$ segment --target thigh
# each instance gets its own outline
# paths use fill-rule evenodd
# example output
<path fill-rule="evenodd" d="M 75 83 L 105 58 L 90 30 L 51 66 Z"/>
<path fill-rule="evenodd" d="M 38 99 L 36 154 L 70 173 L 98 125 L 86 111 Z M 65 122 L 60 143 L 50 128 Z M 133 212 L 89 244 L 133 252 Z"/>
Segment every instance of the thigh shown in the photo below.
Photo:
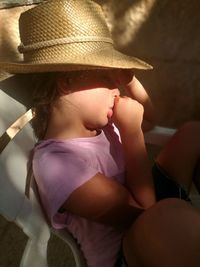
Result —
<path fill-rule="evenodd" d="M 124 254 L 129 267 L 174 267 L 200 267 L 200 213 L 191 206 L 191 205 L 184 201 L 176 199 L 166 199 L 159 202 L 149 209 L 142 213 L 134 223 L 128 230 L 125 235 L 123 244 Z"/>
<path fill-rule="evenodd" d="M 167 172 L 169 176 L 174 177 L 175 180 L 188 188 L 190 187 L 195 167 L 198 161 L 200 154 L 200 122 L 189 122 L 182 126 L 166 145 L 158 156 L 156 160 Z"/>

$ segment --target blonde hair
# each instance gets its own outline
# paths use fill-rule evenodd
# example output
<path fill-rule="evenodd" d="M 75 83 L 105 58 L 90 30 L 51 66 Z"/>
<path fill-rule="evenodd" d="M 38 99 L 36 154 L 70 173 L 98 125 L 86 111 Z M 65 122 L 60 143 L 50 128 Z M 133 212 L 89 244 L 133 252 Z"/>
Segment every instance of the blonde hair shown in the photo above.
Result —
<path fill-rule="evenodd" d="M 40 140 L 44 138 L 47 130 L 49 119 L 51 115 L 51 109 L 52 105 L 55 101 L 58 95 L 57 85 L 57 81 L 58 73 L 36 73 L 38 74 L 33 74 L 33 78 L 32 82 L 34 83 L 33 98 L 33 106 L 32 110 L 34 115 L 34 119 L 32 121 L 32 127 L 34 131 L 36 137 Z"/>

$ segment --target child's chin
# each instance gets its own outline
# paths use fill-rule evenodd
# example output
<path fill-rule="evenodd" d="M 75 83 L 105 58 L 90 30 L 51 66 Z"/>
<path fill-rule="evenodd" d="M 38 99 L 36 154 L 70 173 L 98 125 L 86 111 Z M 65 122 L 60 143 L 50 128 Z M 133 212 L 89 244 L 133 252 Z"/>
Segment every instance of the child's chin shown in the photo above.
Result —
<path fill-rule="evenodd" d="M 100 129 L 106 126 L 110 121 L 111 120 L 107 118 L 106 120 L 102 122 L 97 125 L 97 129 Z"/>

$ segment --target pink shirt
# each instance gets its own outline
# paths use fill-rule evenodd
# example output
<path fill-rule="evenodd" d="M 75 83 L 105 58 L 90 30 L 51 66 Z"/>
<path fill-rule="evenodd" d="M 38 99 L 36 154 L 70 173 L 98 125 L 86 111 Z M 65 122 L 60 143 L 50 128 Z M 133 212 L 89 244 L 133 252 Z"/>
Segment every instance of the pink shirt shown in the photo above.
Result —
<path fill-rule="evenodd" d="M 49 139 L 49 140 L 40 142 L 35 148 L 33 162 L 33 169 L 36 181 L 44 208 L 54 228 L 67 228 L 77 240 L 80 245 L 89 267 L 113 267 L 117 258 L 117 254 L 121 245 L 122 233 L 112 227 L 90 221 L 82 217 L 69 213 L 71 212 L 58 213 L 59 209 L 73 191 L 93 177 L 95 174 L 100 173 L 123 184 L 124 182 L 124 164 L 122 148 L 117 131 L 112 125 L 108 125 L 103 129 L 99 135 L 89 138 L 81 138 L 62 140 Z"/>

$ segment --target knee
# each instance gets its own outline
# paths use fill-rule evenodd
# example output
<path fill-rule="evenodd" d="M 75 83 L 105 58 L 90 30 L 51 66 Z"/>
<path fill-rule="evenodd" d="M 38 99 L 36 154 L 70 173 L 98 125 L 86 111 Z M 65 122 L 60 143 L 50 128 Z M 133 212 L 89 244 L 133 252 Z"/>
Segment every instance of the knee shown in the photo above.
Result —
<path fill-rule="evenodd" d="M 200 121 L 189 121 L 185 123 L 177 130 L 180 132 L 184 132 L 188 134 L 189 136 L 189 134 L 194 135 L 200 134 Z"/>
<path fill-rule="evenodd" d="M 150 208 L 143 212 L 137 219 L 131 227 L 127 230 L 126 236 L 129 236 L 129 233 L 134 233 L 136 238 L 141 236 L 147 229 L 149 237 L 154 231 L 154 235 L 160 228 L 173 229 L 174 225 L 179 225 L 177 224 L 180 220 L 182 226 L 183 225 L 191 220 L 191 218 L 196 218 L 197 225 L 199 225 L 200 230 L 200 212 L 193 208 L 191 204 L 183 200 L 175 198 L 167 198 L 169 199 L 164 199 L 158 202 Z"/>
<path fill-rule="evenodd" d="M 180 138 L 178 139 L 184 141 L 185 143 L 190 144 L 190 147 L 195 150 L 198 150 L 199 152 L 200 146 L 200 137 L 199 139 L 200 133 L 200 121 L 190 121 L 185 123 L 178 129 L 176 137 Z"/>
<path fill-rule="evenodd" d="M 178 217 L 179 219 L 180 211 L 181 210 L 187 210 L 191 208 L 191 205 L 184 201 L 176 198 L 167 198 L 169 199 L 164 199 L 158 202 L 150 208 L 143 212 L 135 221 L 127 231 L 125 237 L 125 238 L 129 239 L 131 235 L 131 240 L 137 240 L 137 238 L 141 239 L 141 235 L 146 233 L 147 228 L 151 228 L 151 231 L 147 234 L 150 235 L 153 233 L 152 230 L 158 230 L 158 226 L 161 227 L 165 224 L 167 225 L 172 219 L 172 217 Z M 177 212 L 179 209 L 179 213 Z"/>
<path fill-rule="evenodd" d="M 148 266 L 191 266 L 186 264 L 180 265 L 183 261 L 181 257 L 182 252 L 185 248 L 185 241 L 190 247 L 188 256 L 193 256 L 192 252 L 200 249 L 200 213 L 194 209 L 191 205 L 184 201 L 177 199 L 166 199 L 159 202 L 149 209 L 142 213 L 134 223 L 128 230 L 125 235 L 123 244 L 124 248 L 124 253 L 130 266 L 142 266 L 146 266 L 147 262 L 152 262 L 156 263 Z M 171 261 L 163 265 L 163 258 L 167 258 Z M 171 259 L 178 262 L 179 265 L 172 264 Z M 185 256 L 185 261 L 189 260 L 189 258 Z M 199 259 L 195 258 L 200 265 Z M 194 266 L 200 266 L 199 264 Z"/>

